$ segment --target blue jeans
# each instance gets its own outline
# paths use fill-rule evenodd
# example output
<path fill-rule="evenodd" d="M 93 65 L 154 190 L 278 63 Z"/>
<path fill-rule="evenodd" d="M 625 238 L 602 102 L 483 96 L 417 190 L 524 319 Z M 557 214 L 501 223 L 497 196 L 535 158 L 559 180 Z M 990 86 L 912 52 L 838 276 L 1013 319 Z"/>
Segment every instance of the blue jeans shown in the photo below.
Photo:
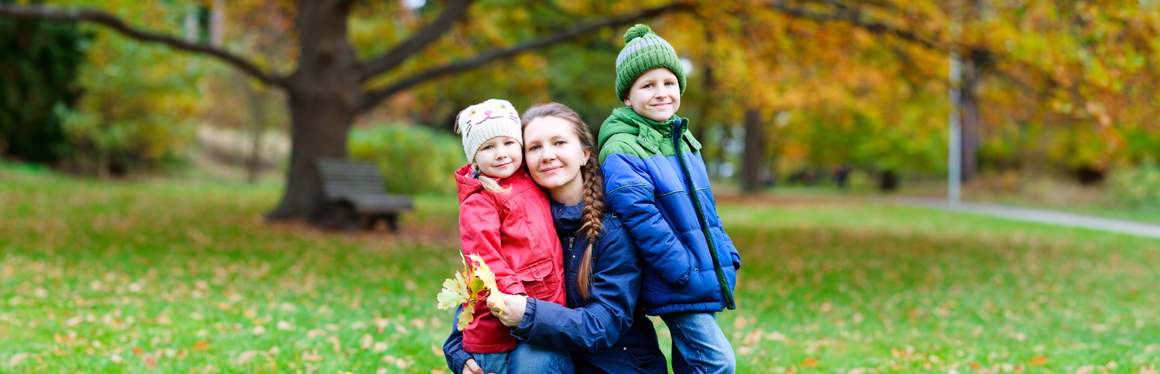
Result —
<path fill-rule="evenodd" d="M 570 354 L 566 351 L 556 351 L 543 348 L 530 344 L 521 343 L 514 349 L 510 351 L 497 353 L 473 353 L 472 356 L 486 373 L 502 374 L 549 373 L 572 374 L 574 370 Z"/>
<path fill-rule="evenodd" d="M 717 323 L 715 313 L 703 312 L 694 313 L 674 313 L 660 316 L 671 332 L 673 341 L 672 363 L 674 373 L 678 374 L 691 373 L 702 373 L 707 374 L 726 373 L 733 374 L 736 370 L 736 361 L 733 349 Z"/>

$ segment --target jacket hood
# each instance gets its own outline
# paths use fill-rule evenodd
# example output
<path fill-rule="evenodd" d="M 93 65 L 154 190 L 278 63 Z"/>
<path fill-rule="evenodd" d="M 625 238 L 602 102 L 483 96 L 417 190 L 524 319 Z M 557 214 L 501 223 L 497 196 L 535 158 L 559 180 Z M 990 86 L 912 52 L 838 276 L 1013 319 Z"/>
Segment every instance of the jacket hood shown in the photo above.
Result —
<path fill-rule="evenodd" d="M 477 179 L 472 177 L 472 164 L 468 164 L 455 171 L 455 178 L 457 185 L 457 192 L 459 200 L 461 204 L 471 195 L 485 191 L 481 182 Z M 497 180 L 500 185 L 505 187 L 509 187 L 516 181 L 523 178 L 531 178 L 524 164 L 519 169 L 509 177 Z"/>
<path fill-rule="evenodd" d="M 471 195 L 483 190 L 483 186 L 479 180 L 472 177 L 472 166 L 470 163 L 463 166 L 455 172 L 455 177 L 459 202 L 462 203 Z"/>
<path fill-rule="evenodd" d="M 663 122 L 657 122 L 638 114 L 630 107 L 620 107 L 613 110 L 611 115 L 604 121 L 600 128 L 598 138 L 598 147 L 602 148 L 608 139 L 617 134 L 624 133 L 635 135 L 639 135 L 641 126 L 646 126 L 664 135 L 672 133 L 672 127 L 674 120 L 683 118 L 675 115 L 667 121 Z"/>

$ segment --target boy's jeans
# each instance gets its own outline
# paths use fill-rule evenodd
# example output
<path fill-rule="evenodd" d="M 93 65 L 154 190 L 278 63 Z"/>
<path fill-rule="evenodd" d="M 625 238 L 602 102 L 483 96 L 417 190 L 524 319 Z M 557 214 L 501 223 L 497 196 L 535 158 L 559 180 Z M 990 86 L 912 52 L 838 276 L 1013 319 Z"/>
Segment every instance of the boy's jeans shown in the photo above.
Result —
<path fill-rule="evenodd" d="M 558 351 L 542 348 L 531 344 L 521 343 L 512 351 L 496 353 L 475 353 L 471 355 L 486 373 L 502 374 L 545 373 L 551 373 L 572 374 L 574 370 L 570 355 L 567 351 Z"/>
<path fill-rule="evenodd" d="M 692 373 L 714 374 L 719 373 L 734 373 L 736 369 L 736 362 L 733 349 L 717 323 L 715 313 L 703 312 L 695 313 L 677 313 L 660 316 L 671 332 L 673 341 L 672 360 L 673 371 L 677 374 Z"/>

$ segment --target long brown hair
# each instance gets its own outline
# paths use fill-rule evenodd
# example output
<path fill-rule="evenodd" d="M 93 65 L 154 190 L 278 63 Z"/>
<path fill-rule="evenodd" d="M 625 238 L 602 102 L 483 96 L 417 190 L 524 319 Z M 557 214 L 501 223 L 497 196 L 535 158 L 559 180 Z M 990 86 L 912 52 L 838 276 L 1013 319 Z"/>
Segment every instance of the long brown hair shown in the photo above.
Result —
<path fill-rule="evenodd" d="M 603 229 L 603 219 L 605 212 L 605 193 L 603 179 L 598 160 L 598 154 L 593 135 L 581 118 L 575 111 L 563 104 L 552 102 L 533 106 L 526 110 L 522 118 L 522 128 L 526 128 L 533 120 L 544 117 L 555 117 L 566 120 L 571 123 L 583 149 L 589 151 L 589 156 L 580 171 L 584 181 L 584 207 L 582 211 L 582 224 L 578 232 L 588 238 L 588 244 L 583 255 L 577 277 L 577 287 L 583 299 L 588 299 L 591 280 L 592 252 L 593 246 Z"/>

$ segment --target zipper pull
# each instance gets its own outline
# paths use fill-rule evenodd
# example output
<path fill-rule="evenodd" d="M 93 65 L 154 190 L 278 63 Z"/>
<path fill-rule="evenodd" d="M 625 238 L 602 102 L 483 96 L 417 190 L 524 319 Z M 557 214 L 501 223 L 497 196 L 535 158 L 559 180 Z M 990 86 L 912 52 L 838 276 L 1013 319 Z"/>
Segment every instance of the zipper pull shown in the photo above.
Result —
<path fill-rule="evenodd" d="M 569 237 L 569 251 L 570 253 L 573 249 L 574 242 L 575 236 L 571 236 L 573 237 Z"/>

